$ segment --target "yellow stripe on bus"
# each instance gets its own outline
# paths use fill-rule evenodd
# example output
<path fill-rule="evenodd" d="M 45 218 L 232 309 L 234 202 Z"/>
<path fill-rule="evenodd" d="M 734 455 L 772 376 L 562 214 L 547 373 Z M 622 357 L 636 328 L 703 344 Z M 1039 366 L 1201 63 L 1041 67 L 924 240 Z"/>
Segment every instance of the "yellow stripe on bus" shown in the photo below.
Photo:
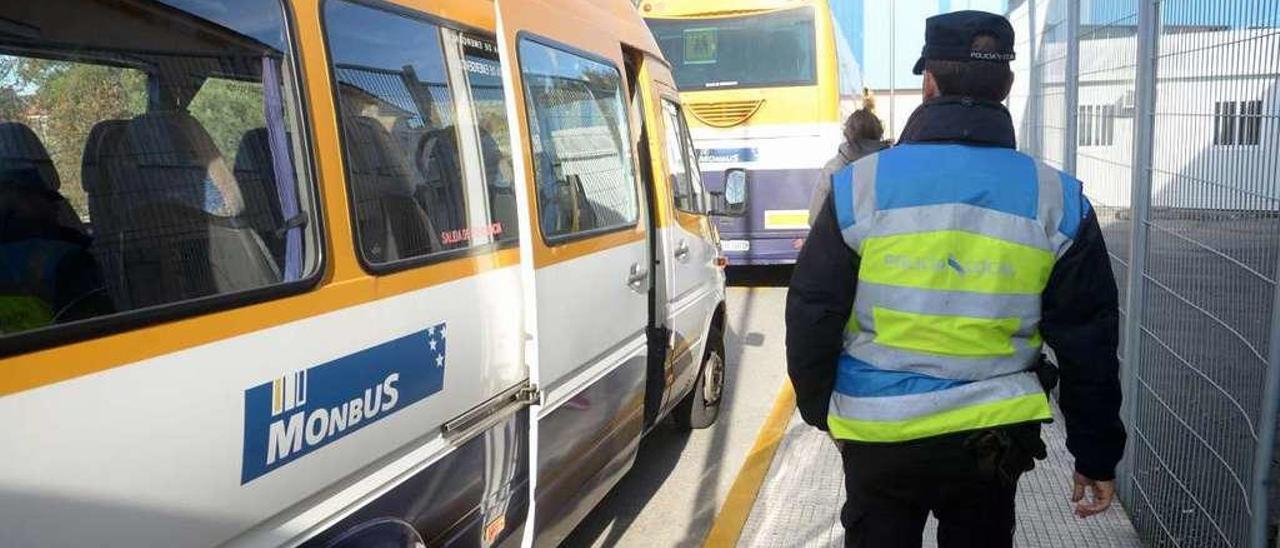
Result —
<path fill-rule="evenodd" d="M 324 285 L 307 293 L 166 323 L 155 324 L 99 338 L 0 359 L 0 396 L 32 389 L 198 346 L 420 289 L 428 288 L 519 263 L 518 249 L 506 249 L 490 254 L 464 258 L 375 278 L 371 276 Z"/>

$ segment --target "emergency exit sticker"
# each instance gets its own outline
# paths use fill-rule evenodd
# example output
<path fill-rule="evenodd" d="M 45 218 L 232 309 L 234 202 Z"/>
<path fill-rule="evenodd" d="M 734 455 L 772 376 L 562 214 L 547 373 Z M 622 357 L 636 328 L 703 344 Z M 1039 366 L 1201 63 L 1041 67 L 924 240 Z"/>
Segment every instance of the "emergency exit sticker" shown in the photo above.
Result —
<path fill-rule="evenodd" d="M 693 28 L 684 30 L 684 64 L 714 64 L 717 60 L 718 37 L 716 28 Z"/>

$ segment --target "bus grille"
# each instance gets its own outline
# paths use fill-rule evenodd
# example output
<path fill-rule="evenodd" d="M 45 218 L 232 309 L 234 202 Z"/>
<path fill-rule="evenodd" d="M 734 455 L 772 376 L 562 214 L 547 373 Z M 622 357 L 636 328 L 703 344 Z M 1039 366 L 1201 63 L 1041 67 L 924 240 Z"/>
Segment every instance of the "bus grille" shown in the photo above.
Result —
<path fill-rule="evenodd" d="M 688 105 L 690 112 L 700 121 L 709 126 L 723 128 L 736 126 L 745 122 L 759 110 L 764 101 L 760 100 L 729 101 L 709 103 L 692 103 Z"/>

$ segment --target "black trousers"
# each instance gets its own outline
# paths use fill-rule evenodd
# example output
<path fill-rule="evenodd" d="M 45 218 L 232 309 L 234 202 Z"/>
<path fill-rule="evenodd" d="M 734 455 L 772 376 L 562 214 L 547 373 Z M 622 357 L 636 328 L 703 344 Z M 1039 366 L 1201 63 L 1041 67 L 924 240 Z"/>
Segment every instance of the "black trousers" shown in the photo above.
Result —
<path fill-rule="evenodd" d="M 1021 466 L 1002 472 L 989 464 L 984 467 L 982 455 L 969 444 L 975 434 L 963 433 L 898 444 L 864 444 L 845 442 L 841 445 L 847 497 L 841 518 L 846 533 L 845 546 L 861 548 L 920 548 L 927 516 L 932 512 L 939 522 L 937 542 L 940 548 L 980 547 L 985 548 L 1011 547 L 1015 525 L 1015 494 Z M 1034 439 L 1038 441 L 1039 425 L 1021 425 L 1014 429 L 1035 428 Z M 1029 453 L 1024 464 L 1032 463 Z M 1022 456 L 1015 457 L 1022 465 Z"/>

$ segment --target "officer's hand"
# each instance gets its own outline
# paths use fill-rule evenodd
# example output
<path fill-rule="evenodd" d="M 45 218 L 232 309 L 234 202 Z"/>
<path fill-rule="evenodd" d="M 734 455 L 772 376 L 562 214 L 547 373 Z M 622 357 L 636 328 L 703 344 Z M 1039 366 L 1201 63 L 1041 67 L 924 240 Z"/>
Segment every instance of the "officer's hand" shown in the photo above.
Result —
<path fill-rule="evenodd" d="M 1106 511 L 1111 505 L 1115 495 L 1115 488 L 1114 481 L 1099 481 L 1088 478 L 1076 472 L 1073 479 L 1074 485 L 1071 500 L 1075 505 L 1075 515 L 1081 518 L 1086 518 Z M 1090 500 L 1085 500 L 1086 489 L 1091 492 Z"/>

